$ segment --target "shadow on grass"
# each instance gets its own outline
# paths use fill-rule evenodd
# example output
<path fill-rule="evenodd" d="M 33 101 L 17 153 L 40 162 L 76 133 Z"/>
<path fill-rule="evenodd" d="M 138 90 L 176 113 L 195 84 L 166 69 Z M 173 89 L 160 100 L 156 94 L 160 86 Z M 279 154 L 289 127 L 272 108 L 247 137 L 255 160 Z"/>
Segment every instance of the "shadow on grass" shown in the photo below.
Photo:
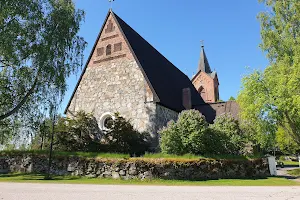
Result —
<path fill-rule="evenodd" d="M 48 177 L 48 175 L 46 174 L 41 174 L 23 173 L 14 173 L 12 174 L 0 174 L 0 178 L 8 179 L 11 178 L 11 180 L 45 180 L 45 181 L 49 180 L 53 180 L 57 181 L 62 180 L 78 180 L 83 178 L 79 176 L 53 176 L 55 175 Z"/>
<path fill-rule="evenodd" d="M 299 168 L 299 164 L 290 164 L 286 165 L 285 163 L 284 167 L 287 168 L 287 167 L 290 168 Z"/>
<path fill-rule="evenodd" d="M 280 178 L 284 178 L 290 180 L 295 180 L 299 178 L 299 176 L 285 175 L 279 175 L 275 177 Z"/>
<path fill-rule="evenodd" d="M 211 181 L 215 180 L 213 181 L 220 180 L 247 180 L 251 181 L 252 179 L 252 181 L 257 180 L 267 180 L 269 178 L 273 178 L 276 176 L 270 177 L 256 177 L 248 178 L 250 177 L 238 178 L 233 177 L 219 178 L 214 178 L 204 179 L 206 178 L 200 179 L 187 179 L 181 178 L 183 179 L 179 178 L 175 179 L 169 178 L 160 178 L 161 180 L 172 181 L 174 180 L 181 181 L 197 182 L 202 181 Z"/>

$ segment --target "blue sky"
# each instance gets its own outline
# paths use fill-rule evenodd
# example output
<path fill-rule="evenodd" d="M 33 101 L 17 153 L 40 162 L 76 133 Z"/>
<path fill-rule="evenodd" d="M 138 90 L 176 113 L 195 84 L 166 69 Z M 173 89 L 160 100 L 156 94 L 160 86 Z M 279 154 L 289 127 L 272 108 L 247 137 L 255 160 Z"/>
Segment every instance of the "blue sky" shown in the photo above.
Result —
<path fill-rule="evenodd" d="M 222 100 L 228 100 L 230 96 L 236 97 L 241 86 L 241 77 L 249 72 L 248 66 L 252 69 L 263 69 L 268 65 L 268 61 L 259 47 L 260 41 L 260 26 L 257 17 L 258 13 L 267 9 L 256 0 L 227 0 L 225 1 L 215 0 L 116 0 L 113 4 L 113 11 L 117 14 L 184 73 L 190 77 L 196 72 L 200 54 L 200 41 L 204 40 L 206 54 L 208 58 L 211 68 L 217 71 L 220 84 L 220 96 Z M 75 3 L 78 8 L 85 10 L 86 14 L 85 22 L 82 25 L 80 33 L 88 43 L 85 53 L 85 61 L 87 59 L 110 7 L 108 0 L 75 0 Z M 81 72 L 81 70 L 76 76 L 72 76 L 68 81 L 69 88 L 61 107 L 62 113 L 74 89 Z"/>

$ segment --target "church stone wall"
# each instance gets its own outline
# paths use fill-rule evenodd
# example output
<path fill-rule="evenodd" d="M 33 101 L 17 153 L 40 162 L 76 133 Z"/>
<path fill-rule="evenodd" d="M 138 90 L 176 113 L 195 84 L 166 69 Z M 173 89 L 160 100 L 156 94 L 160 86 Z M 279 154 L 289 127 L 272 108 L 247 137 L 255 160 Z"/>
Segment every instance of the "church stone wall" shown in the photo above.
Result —
<path fill-rule="evenodd" d="M 156 150 L 159 144 L 159 137 L 158 131 L 164 127 L 167 126 L 167 123 L 172 120 L 176 121 L 178 117 L 178 113 L 172 110 L 160 105 L 156 103 L 151 103 L 151 107 L 150 105 L 148 105 L 149 115 L 149 121 L 147 126 L 148 126 L 147 130 L 151 135 L 153 139 L 152 142 L 151 149 Z M 151 109 L 151 110 L 149 109 L 150 107 Z"/>
<path fill-rule="evenodd" d="M 135 61 L 124 58 L 122 59 L 118 59 L 118 62 L 111 61 L 104 64 L 100 67 L 88 67 L 72 100 L 68 110 L 68 116 L 71 116 L 77 112 L 82 110 L 87 113 L 91 113 L 95 116 L 100 126 L 100 119 L 103 114 L 108 112 L 111 113 L 119 112 L 121 116 L 129 119 L 136 129 L 141 132 L 149 132 L 153 138 L 153 142 L 152 146 L 155 147 L 158 145 L 158 138 L 157 131 L 167 125 L 170 120 L 177 120 L 178 113 L 172 110 L 153 102 L 153 96 L 144 77 Z"/>
<path fill-rule="evenodd" d="M 111 13 L 108 17 L 103 29 L 92 53 L 91 58 L 73 97 L 67 111 L 67 115 L 70 117 L 80 111 L 88 113 L 92 113 L 97 120 L 100 127 L 101 127 L 102 116 L 108 113 L 113 114 L 117 112 L 122 116 L 130 120 L 134 127 L 140 132 L 148 132 L 152 134 L 154 148 L 158 143 L 157 131 L 164 126 L 171 120 L 176 120 L 178 113 L 159 105 L 155 103 L 157 100 L 143 74 L 136 60 L 121 31 L 117 25 Z"/>
<path fill-rule="evenodd" d="M 87 67 L 77 89 L 75 94 L 67 111 L 67 115 L 71 116 L 77 112 L 82 110 L 88 113 L 92 113 L 98 121 L 99 126 L 102 114 L 109 113 L 113 114 L 116 112 L 127 119 L 129 119 L 136 129 L 140 131 L 148 131 L 150 120 L 150 116 L 155 115 L 155 104 L 150 104 L 145 102 L 154 102 L 153 94 L 138 65 L 121 31 L 117 25 L 112 15 L 110 13 L 98 40 Z"/>
<path fill-rule="evenodd" d="M 172 110 L 158 104 L 156 106 L 156 117 L 155 121 L 156 127 L 155 126 L 156 130 L 157 131 L 167 125 L 168 122 L 172 120 L 176 121 L 178 117 L 178 113 Z"/>
<path fill-rule="evenodd" d="M 74 96 L 68 111 L 68 114 L 75 113 L 82 110 L 88 113 L 92 113 L 100 123 L 100 116 L 108 112 L 112 113 L 119 112 L 121 116 L 125 117 L 126 119 L 130 119 L 135 128 L 141 131 L 146 131 L 150 120 L 150 115 L 155 113 L 155 106 L 151 104 L 146 104 L 145 101 L 151 97 L 146 89 L 147 84 L 136 62 L 125 58 L 121 60 L 119 58 L 117 62 L 108 62 L 99 67 L 88 67 Z"/>

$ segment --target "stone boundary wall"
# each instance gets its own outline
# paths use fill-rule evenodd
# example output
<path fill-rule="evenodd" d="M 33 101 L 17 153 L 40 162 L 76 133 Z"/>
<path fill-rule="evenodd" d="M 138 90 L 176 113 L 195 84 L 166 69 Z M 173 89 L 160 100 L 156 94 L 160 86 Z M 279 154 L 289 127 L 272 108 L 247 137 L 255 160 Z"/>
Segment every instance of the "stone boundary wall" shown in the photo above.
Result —
<path fill-rule="evenodd" d="M 154 159 L 140 158 L 118 159 L 91 159 L 75 157 L 61 157 L 57 156 L 53 159 L 53 163 L 51 171 L 53 175 L 68 175 L 103 178 L 126 179 L 148 179 L 157 178 L 161 179 L 192 180 L 204 180 L 226 178 L 254 178 L 270 176 L 267 159 L 243 160 L 225 160 L 203 159 L 192 160 L 170 159 Z M 0 173 L 46 173 L 48 162 L 47 155 L 20 155 L 16 156 L 0 156 Z"/>

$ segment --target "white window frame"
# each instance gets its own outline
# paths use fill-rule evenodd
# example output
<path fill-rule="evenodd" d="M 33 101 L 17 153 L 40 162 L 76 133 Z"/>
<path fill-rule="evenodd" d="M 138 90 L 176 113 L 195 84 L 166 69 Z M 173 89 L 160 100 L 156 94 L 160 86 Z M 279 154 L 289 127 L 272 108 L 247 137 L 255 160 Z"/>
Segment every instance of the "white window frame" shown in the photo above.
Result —
<path fill-rule="evenodd" d="M 103 131 L 105 131 L 110 130 L 106 127 L 105 126 L 105 120 L 108 118 L 112 118 L 114 120 L 115 118 L 113 114 L 109 112 L 106 112 L 102 114 L 100 118 L 100 123 L 99 121 L 100 129 Z"/>

